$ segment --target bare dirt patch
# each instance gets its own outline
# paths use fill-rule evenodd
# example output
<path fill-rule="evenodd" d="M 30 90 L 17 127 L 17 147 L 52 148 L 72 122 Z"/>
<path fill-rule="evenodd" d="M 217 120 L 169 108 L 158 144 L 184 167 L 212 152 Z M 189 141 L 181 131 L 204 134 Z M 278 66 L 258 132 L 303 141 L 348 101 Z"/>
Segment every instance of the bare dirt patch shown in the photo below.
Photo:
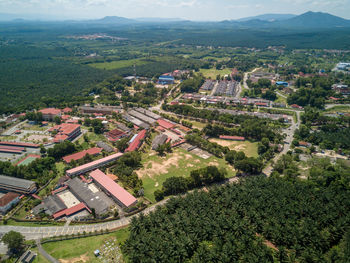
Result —
<path fill-rule="evenodd" d="M 210 161 L 209 166 L 219 166 L 219 163 L 215 161 L 216 162 L 211 162 Z"/>
<path fill-rule="evenodd" d="M 214 142 L 224 147 L 228 147 L 232 146 L 233 142 L 228 140 L 215 139 L 211 139 L 208 141 L 213 142 Z"/>
<path fill-rule="evenodd" d="M 72 263 L 89 262 L 89 256 L 87 256 L 87 253 L 80 256 L 80 257 L 69 259 L 60 259 L 58 260 L 62 263 Z"/>
<path fill-rule="evenodd" d="M 147 168 L 140 170 L 137 171 L 138 177 L 141 178 L 145 176 L 146 175 L 151 177 L 152 178 L 153 176 L 167 173 L 169 168 L 173 166 L 177 167 L 179 166 L 178 164 L 179 160 L 184 156 L 178 153 L 174 153 L 169 159 L 165 160 L 161 163 L 156 162 L 152 161 L 146 164 L 145 167 L 147 167 Z"/>

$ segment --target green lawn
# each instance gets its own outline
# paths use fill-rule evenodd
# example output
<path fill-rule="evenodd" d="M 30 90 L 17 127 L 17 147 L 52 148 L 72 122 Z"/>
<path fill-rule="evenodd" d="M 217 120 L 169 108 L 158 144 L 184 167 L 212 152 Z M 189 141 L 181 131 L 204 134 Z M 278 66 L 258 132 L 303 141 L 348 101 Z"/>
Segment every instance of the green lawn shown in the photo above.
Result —
<path fill-rule="evenodd" d="M 330 108 L 324 111 L 327 113 L 337 113 L 335 112 L 349 113 L 350 111 L 350 107 L 345 105 L 341 105 L 337 106 Z"/>
<path fill-rule="evenodd" d="M 95 63 L 89 64 L 89 66 L 100 69 L 105 69 L 110 70 L 123 68 L 133 66 L 134 64 L 137 65 L 144 65 L 148 63 L 149 62 L 138 59 L 132 59 L 130 60 L 125 60 L 108 62 L 100 63 Z"/>
<path fill-rule="evenodd" d="M 93 253 L 95 249 L 100 249 L 106 241 L 116 238 L 119 245 L 126 240 L 129 234 L 128 228 L 123 228 L 113 233 L 102 235 L 90 237 L 69 240 L 61 241 L 46 243 L 42 245 L 45 250 L 56 259 L 65 259 L 67 260 L 72 259 L 76 259 L 84 255 L 85 258 L 89 258 L 87 262 L 101 262 L 101 260 L 95 257 Z M 34 263 L 41 263 L 48 262 L 40 258 L 39 258 L 34 261 Z"/>
<path fill-rule="evenodd" d="M 153 193 L 156 189 L 161 189 L 162 185 L 167 178 L 174 176 L 189 176 L 191 171 L 211 165 L 227 168 L 228 173 L 226 177 L 231 177 L 235 176 L 235 172 L 231 166 L 227 165 L 225 160 L 213 156 L 206 160 L 198 156 L 180 148 L 176 148 L 174 152 L 169 154 L 165 157 L 161 157 L 157 155 L 149 155 L 149 153 L 144 154 L 142 159 L 143 169 L 137 171 L 138 175 L 142 179 L 146 197 L 153 202 L 155 201 Z"/>
<path fill-rule="evenodd" d="M 244 142 L 239 141 L 235 141 L 223 140 L 215 138 L 209 140 L 212 142 L 215 142 L 219 144 L 220 145 L 229 147 L 231 150 L 242 151 L 249 157 L 258 157 L 258 143 L 256 142 L 242 141 Z"/>
<path fill-rule="evenodd" d="M 200 73 L 201 73 L 207 78 L 216 79 L 216 76 L 219 75 L 223 76 L 232 72 L 232 70 L 227 68 L 222 70 L 218 70 L 214 68 L 210 69 L 200 69 Z"/>

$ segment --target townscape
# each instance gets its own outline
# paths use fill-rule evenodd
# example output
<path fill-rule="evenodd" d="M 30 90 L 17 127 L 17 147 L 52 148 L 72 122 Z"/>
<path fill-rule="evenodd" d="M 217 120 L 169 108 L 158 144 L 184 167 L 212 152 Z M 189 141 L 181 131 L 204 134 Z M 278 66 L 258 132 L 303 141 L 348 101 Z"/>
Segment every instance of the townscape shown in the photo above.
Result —
<path fill-rule="evenodd" d="M 1 237 L 0 252 L 3 262 L 349 262 L 350 227 L 350 54 L 348 50 L 331 46 L 317 47 L 292 45 L 287 41 L 279 45 L 251 46 L 225 45 L 225 41 L 210 44 L 203 38 L 201 44 L 162 39 L 153 40 L 137 38 L 121 29 L 112 33 L 99 24 L 86 29 L 75 24 L 72 31 L 57 25 L 57 34 L 42 26 L 47 35 L 42 40 L 40 35 L 21 33 L 23 24 L 16 24 L 18 36 L 5 29 L 0 39 L 0 64 L 6 63 L 0 67 L 1 94 L 0 121 L 0 185 Z M 5 76 L 10 70 L 19 76 L 22 69 L 32 73 L 24 73 L 10 84 L 10 79 Z M 26 60 L 36 60 L 41 69 L 20 62 Z M 56 76 L 49 70 L 55 63 Z M 38 25 L 34 23 L 27 26 L 35 29 Z M 38 75 L 36 81 L 30 74 Z"/>

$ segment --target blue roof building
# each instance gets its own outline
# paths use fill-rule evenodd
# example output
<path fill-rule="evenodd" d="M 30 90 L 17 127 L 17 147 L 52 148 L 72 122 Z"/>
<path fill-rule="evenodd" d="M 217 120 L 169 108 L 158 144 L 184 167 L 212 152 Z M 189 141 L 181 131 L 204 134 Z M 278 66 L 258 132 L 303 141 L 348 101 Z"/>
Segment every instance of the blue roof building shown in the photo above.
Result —
<path fill-rule="evenodd" d="M 164 85 L 174 84 L 174 78 L 173 76 L 165 75 L 161 75 L 158 80 L 158 83 Z"/>
<path fill-rule="evenodd" d="M 289 85 L 289 83 L 287 82 L 281 81 L 277 81 L 276 84 L 277 86 L 281 86 L 288 87 Z"/>

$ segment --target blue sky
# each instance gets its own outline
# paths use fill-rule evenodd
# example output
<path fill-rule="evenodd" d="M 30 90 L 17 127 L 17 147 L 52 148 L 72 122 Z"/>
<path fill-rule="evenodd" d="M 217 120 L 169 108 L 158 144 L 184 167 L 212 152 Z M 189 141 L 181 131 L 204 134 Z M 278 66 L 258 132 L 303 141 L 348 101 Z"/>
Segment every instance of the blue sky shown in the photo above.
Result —
<path fill-rule="evenodd" d="M 74 18 L 78 19 L 83 18 L 100 18 L 106 16 L 120 16 L 132 18 L 143 17 L 152 17 L 181 18 L 193 20 L 215 20 L 236 19 L 244 17 L 267 13 L 288 13 L 299 14 L 309 11 L 319 11 L 326 12 L 346 18 L 350 20 L 350 0 L 265 0 L 261 1 L 255 0 L 0 0 L 0 12 L 5 13 L 35 15 L 40 14 L 42 18 Z"/>

